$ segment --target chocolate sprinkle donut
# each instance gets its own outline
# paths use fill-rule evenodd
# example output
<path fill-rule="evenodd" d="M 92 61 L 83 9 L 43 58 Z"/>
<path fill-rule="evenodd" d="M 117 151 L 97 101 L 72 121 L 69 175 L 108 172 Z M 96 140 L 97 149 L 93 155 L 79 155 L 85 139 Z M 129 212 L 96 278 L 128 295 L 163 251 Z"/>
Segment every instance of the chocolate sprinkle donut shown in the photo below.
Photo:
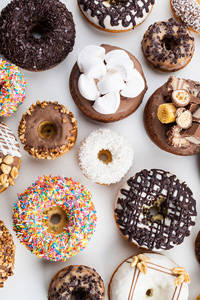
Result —
<path fill-rule="evenodd" d="M 76 265 L 71 265 L 61 270 L 55 275 L 50 284 L 48 294 L 48 300 L 70 300 L 72 299 L 77 300 L 103 300 L 105 297 L 105 292 L 104 285 L 103 281 L 97 272 L 93 269 L 86 266 Z"/>
<path fill-rule="evenodd" d="M 93 17 L 98 20 L 96 25 L 107 30 L 106 19 L 108 16 L 111 20 L 109 21 L 111 28 L 110 27 L 107 29 L 112 29 L 112 27 L 122 25 L 122 31 L 130 26 L 130 29 L 134 28 L 141 22 L 145 19 L 145 14 L 149 14 L 153 5 L 154 5 L 155 0 L 97 0 L 78 0 L 78 3 L 81 10 L 86 17 L 90 14 L 90 21 Z"/>
<path fill-rule="evenodd" d="M 195 47 L 194 43 L 194 39 L 191 35 L 186 25 L 176 21 L 171 18 L 167 21 L 157 22 L 150 26 L 144 35 L 142 42 L 142 50 L 144 55 L 147 60 L 153 67 L 162 71 L 168 71 L 166 72 L 176 71 L 186 66 L 190 61 L 194 53 Z"/>
<path fill-rule="evenodd" d="M 48 69 L 60 63 L 72 51 L 75 38 L 75 27 L 72 15 L 67 9 L 65 5 L 58 0 L 14 0 L 2 10 L 0 18 L 0 36 L 1 54 L 14 63 L 22 68 L 33 71 L 40 71 Z"/>
<path fill-rule="evenodd" d="M 173 174 L 157 169 L 152 169 L 151 171 L 143 170 L 129 179 L 119 193 L 116 203 L 115 215 L 117 224 L 123 236 L 133 243 L 140 247 L 149 249 L 150 250 L 167 250 L 173 248 L 174 245 L 181 244 L 186 236 L 190 235 L 191 228 L 195 225 L 194 219 L 197 214 L 196 207 L 196 202 L 192 196 L 192 192 L 188 186 L 183 182 L 181 183 Z"/>

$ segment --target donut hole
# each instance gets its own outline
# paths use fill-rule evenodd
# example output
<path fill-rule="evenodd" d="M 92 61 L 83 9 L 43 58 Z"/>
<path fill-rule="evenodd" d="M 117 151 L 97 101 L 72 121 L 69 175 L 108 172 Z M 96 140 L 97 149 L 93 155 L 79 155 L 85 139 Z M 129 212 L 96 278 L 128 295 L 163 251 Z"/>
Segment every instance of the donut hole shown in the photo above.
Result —
<path fill-rule="evenodd" d="M 91 296 L 90 292 L 89 292 L 83 288 L 79 288 L 75 290 L 74 290 L 71 295 L 71 300 L 88 300 L 92 298 L 89 296 Z"/>
<path fill-rule="evenodd" d="M 148 297 L 152 297 L 153 295 L 153 289 L 148 289 L 146 292 L 146 296 Z"/>
<path fill-rule="evenodd" d="M 162 44 L 163 48 L 164 48 L 168 51 L 173 51 L 175 47 L 175 40 L 173 36 L 167 36 L 169 37 L 164 37 L 162 41 Z"/>
<path fill-rule="evenodd" d="M 69 222 L 69 221 L 68 217 L 66 213 L 61 207 L 57 206 L 54 206 L 49 208 L 44 211 L 45 218 L 44 221 L 47 227 L 47 231 L 50 233 L 55 235 L 63 233 Z"/>
<path fill-rule="evenodd" d="M 150 216 L 153 217 L 157 216 L 159 212 L 159 208 L 156 206 L 154 206 L 150 208 Z"/>
<path fill-rule="evenodd" d="M 105 150 L 103 149 L 99 151 L 98 155 L 98 159 L 104 163 L 105 164 L 110 164 L 108 163 L 112 162 L 112 156 L 111 152 L 107 149 Z"/>
<path fill-rule="evenodd" d="M 37 22 L 32 24 L 31 24 L 28 29 L 29 32 L 31 36 L 32 36 L 37 39 L 41 39 L 44 35 L 46 31 L 46 29 L 43 23 L 41 22 Z"/>
<path fill-rule="evenodd" d="M 50 121 L 44 121 L 46 122 L 42 122 L 39 126 L 38 130 L 39 136 L 43 139 L 49 140 L 50 139 L 54 138 L 54 136 L 55 136 L 57 132 L 57 128 L 56 124 Z"/>

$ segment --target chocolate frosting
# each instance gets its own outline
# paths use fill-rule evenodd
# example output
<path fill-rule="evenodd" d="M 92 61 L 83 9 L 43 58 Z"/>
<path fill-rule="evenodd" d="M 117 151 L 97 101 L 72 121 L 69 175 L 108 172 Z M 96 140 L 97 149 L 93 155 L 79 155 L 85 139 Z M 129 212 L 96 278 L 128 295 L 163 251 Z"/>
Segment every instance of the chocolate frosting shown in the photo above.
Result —
<path fill-rule="evenodd" d="M 182 243 L 185 237 L 190 235 L 191 226 L 195 226 L 194 218 L 197 214 L 196 207 L 196 202 L 193 198 L 191 189 L 183 182 L 182 184 L 174 175 L 162 170 L 153 169 L 151 170 L 143 170 L 127 181 L 127 187 L 121 189 L 117 203 L 117 208 L 115 209 L 116 221 L 122 234 L 131 242 L 135 242 L 141 247 L 146 247 L 150 250 L 154 249 L 166 250 L 171 248 L 175 245 Z M 164 200 L 159 207 L 159 214 L 163 216 L 163 218 L 153 220 L 150 211 L 150 207 L 155 207 L 155 203 L 161 196 Z"/>
<path fill-rule="evenodd" d="M 93 107 L 94 102 L 86 99 L 80 94 L 78 87 L 78 80 L 81 73 L 76 62 L 73 68 L 70 77 L 70 89 L 72 97 L 79 109 L 86 115 L 90 118 L 98 121 L 107 123 L 108 122 L 114 122 L 123 119 L 127 117 L 135 111 L 140 105 L 147 90 L 147 86 L 145 77 L 140 64 L 138 61 L 130 52 L 126 51 L 130 58 L 133 62 L 135 67 L 139 72 L 142 76 L 145 82 L 145 88 L 140 94 L 140 95 L 134 98 L 129 98 L 121 96 L 120 106 L 117 111 L 113 114 L 101 114 L 96 111 Z M 106 53 L 116 49 L 126 50 L 117 47 L 104 44 L 100 46 L 105 47 Z"/>
<path fill-rule="evenodd" d="M 165 124 L 161 123 L 157 116 L 158 106 L 167 102 L 164 96 L 167 88 L 167 83 L 166 83 L 156 90 L 147 102 L 145 107 L 144 114 L 144 123 L 146 131 L 149 136 L 154 143 L 163 150 L 177 155 L 181 155 L 185 156 L 192 155 L 196 154 L 200 152 L 200 146 L 190 143 L 189 147 L 185 148 L 180 148 L 172 146 L 168 143 L 166 134 L 172 127 L 175 123 Z M 190 94 L 195 95 L 195 100 L 199 102 L 200 106 L 200 83 L 190 80 L 185 80 L 186 84 L 189 84 Z"/>
<path fill-rule="evenodd" d="M 50 284 L 48 294 L 48 300 L 71 300 L 72 298 L 78 300 L 103 300 L 105 297 L 105 293 L 103 280 L 101 278 L 95 270 L 86 266 L 76 265 L 71 265 L 61 270 L 55 275 Z"/>
<path fill-rule="evenodd" d="M 104 20 L 108 15 L 110 18 L 110 23 L 113 27 L 119 25 L 120 20 L 124 28 L 128 27 L 131 23 L 133 28 L 136 26 L 136 19 L 143 18 L 143 9 L 146 13 L 150 12 L 151 5 L 153 5 L 156 0 L 143 0 L 137 1 L 139 0 L 115 1 L 107 1 L 111 3 L 111 5 L 106 7 L 104 3 L 106 0 L 78 0 L 78 4 L 82 7 L 83 11 L 91 11 L 91 16 L 98 19 L 99 26 L 105 28 Z"/>
<path fill-rule="evenodd" d="M 39 70 L 45 70 L 58 64 L 72 51 L 75 38 L 75 27 L 72 15 L 63 3 L 58 0 L 14 0 L 2 10 L 0 18 L 0 52 L 9 60 L 22 68 L 34 71 Z M 37 39 L 31 34 L 34 27 L 38 29 L 42 34 L 41 38 Z"/>

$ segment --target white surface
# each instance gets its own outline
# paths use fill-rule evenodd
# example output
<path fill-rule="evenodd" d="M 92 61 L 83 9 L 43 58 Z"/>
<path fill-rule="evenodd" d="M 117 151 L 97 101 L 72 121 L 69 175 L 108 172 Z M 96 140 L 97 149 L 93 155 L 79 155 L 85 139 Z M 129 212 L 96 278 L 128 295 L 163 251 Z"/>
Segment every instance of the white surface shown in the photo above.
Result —
<path fill-rule="evenodd" d="M 53 161 L 43 161 L 33 158 L 22 149 L 22 162 L 19 175 L 15 187 L 11 187 L 0 196 L 0 217 L 12 233 L 17 248 L 14 275 L 7 280 L 4 288 L 0 290 L 0 300 L 18 299 L 23 300 L 46 300 L 48 287 L 51 279 L 58 270 L 70 264 L 83 264 L 95 268 L 102 277 L 105 283 L 106 291 L 111 276 L 116 267 L 125 259 L 137 252 L 136 248 L 127 242 L 120 234 L 115 223 L 113 213 L 114 202 L 119 189 L 129 177 L 144 168 L 160 168 L 176 174 L 181 180 L 186 181 L 192 190 L 197 201 L 197 210 L 200 211 L 200 180 L 199 167 L 200 163 L 198 155 L 191 157 L 180 157 L 164 152 L 152 143 L 145 132 L 142 119 L 144 106 L 150 95 L 167 80 L 170 74 L 157 72 L 147 65 L 141 51 L 141 41 L 144 33 L 150 24 L 156 21 L 171 18 L 172 14 L 170 10 L 169 0 L 157 0 L 152 12 L 145 22 L 133 31 L 121 34 L 111 34 L 95 29 L 86 22 L 80 14 L 75 0 L 66 0 L 66 5 L 73 14 L 76 27 L 76 39 L 73 52 L 59 65 L 51 70 L 39 73 L 25 72 L 26 79 L 28 83 L 27 96 L 24 103 L 12 117 L 2 119 L 17 135 L 17 128 L 22 115 L 36 100 L 46 100 L 57 101 L 67 106 L 75 115 L 78 121 L 78 138 L 74 148 L 67 154 Z M 82 183 L 91 191 L 98 214 L 98 222 L 96 232 L 85 250 L 64 263 L 44 261 L 29 252 L 17 239 L 12 229 L 12 213 L 13 205 L 17 200 L 17 193 L 21 193 L 42 174 L 64 175 Z M 91 44 L 100 44 L 107 43 L 124 48 L 134 54 L 142 64 L 149 88 L 139 109 L 128 118 L 113 124 L 104 124 L 93 122 L 82 114 L 75 105 L 70 95 L 68 82 L 70 72 L 80 50 L 85 46 Z M 124 135 L 133 146 L 135 151 L 133 166 L 121 183 L 109 186 L 103 186 L 92 183 L 81 174 L 76 158 L 76 152 L 82 139 L 91 131 L 100 127 L 108 127 L 117 131 Z M 194 242 L 200 227 L 200 220 L 198 216 L 190 237 L 185 239 L 184 243 L 165 253 L 178 264 L 185 267 L 191 276 L 190 295 L 188 300 L 194 300 L 200 292 L 199 280 L 200 274 L 200 266 L 197 262 L 194 255 Z M 199 70 L 200 35 L 194 34 L 196 44 L 196 50 L 193 58 L 189 65 L 184 69 L 175 73 L 175 75 L 200 81 Z M 0 0 L 0 10 L 7 4 L 8 0 Z"/>

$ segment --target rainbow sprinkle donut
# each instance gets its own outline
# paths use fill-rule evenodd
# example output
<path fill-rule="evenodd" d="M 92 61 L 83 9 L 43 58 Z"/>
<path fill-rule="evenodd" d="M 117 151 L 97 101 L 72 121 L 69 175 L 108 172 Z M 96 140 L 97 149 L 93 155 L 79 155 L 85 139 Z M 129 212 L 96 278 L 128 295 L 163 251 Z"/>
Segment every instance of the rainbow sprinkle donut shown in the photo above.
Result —
<path fill-rule="evenodd" d="M 0 60 L 0 117 L 9 117 L 12 113 L 16 112 L 17 109 L 20 104 L 22 104 L 25 98 L 25 93 L 27 84 L 25 80 L 24 81 L 24 76 L 23 74 L 17 66 L 1 59 Z"/>
<path fill-rule="evenodd" d="M 54 261 L 64 261 L 68 258 L 73 256 L 84 249 L 94 232 L 97 220 L 95 207 L 92 201 L 90 192 L 83 186 L 68 178 L 46 176 L 37 178 L 39 179 L 25 190 L 22 194 L 18 195 L 19 200 L 15 203 L 13 216 L 14 224 L 14 229 L 21 243 L 25 245 L 31 252 L 44 259 Z"/>

